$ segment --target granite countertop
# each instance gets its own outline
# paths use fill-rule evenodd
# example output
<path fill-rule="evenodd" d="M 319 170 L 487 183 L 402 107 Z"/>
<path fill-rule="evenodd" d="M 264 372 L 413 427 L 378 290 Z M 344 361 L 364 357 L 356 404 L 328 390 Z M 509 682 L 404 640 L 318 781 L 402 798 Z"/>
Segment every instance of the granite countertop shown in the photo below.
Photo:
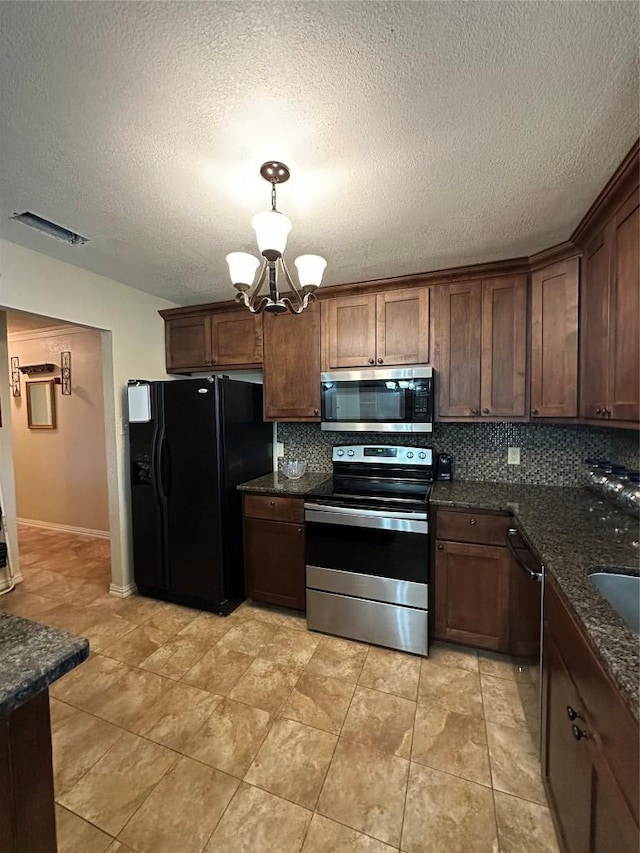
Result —
<path fill-rule="evenodd" d="M 432 506 L 512 512 L 521 529 L 572 606 L 591 644 L 618 687 L 632 712 L 638 719 L 640 678 L 638 636 L 628 628 L 588 579 L 587 574 L 597 566 L 626 567 L 634 574 L 639 572 L 639 551 L 631 543 L 631 538 L 638 539 L 638 521 L 585 488 L 579 488 L 455 481 L 435 484 L 430 501 Z"/>
<path fill-rule="evenodd" d="M 87 640 L 0 610 L 0 717 L 7 715 L 85 660 L 89 653 L 89 644 Z"/>
<path fill-rule="evenodd" d="M 303 496 L 308 492 L 314 489 L 332 476 L 330 472 L 308 472 L 299 479 L 289 479 L 281 472 L 272 472 L 242 484 L 237 487 L 240 491 L 267 494 L 289 496 Z"/>

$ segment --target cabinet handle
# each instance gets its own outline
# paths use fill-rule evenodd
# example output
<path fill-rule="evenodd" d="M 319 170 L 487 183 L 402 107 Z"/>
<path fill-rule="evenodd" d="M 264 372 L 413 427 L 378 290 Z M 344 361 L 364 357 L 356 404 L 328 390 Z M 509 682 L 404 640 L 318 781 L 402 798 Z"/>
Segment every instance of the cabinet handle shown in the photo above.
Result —
<path fill-rule="evenodd" d="M 478 415 L 479 413 L 479 409 L 477 408 L 472 408 L 471 411 L 472 415 Z"/>
<path fill-rule="evenodd" d="M 383 360 L 382 358 L 378 358 L 377 360 L 378 364 L 383 364 Z"/>
<path fill-rule="evenodd" d="M 612 409 L 610 408 L 606 408 L 604 411 L 607 417 L 611 416 L 612 412 Z"/>
<path fill-rule="evenodd" d="M 539 410 L 537 408 L 533 408 L 531 412 L 534 416 L 539 414 Z"/>
<path fill-rule="evenodd" d="M 482 411 L 482 413 L 486 415 L 490 414 L 490 410 L 487 408 L 483 408 Z"/>
<path fill-rule="evenodd" d="M 576 711 L 571 705 L 567 705 L 566 709 L 568 718 L 572 721 L 576 719 L 583 719 L 582 713 L 580 711 Z"/>
<path fill-rule="evenodd" d="M 369 364 L 373 365 L 375 362 L 375 360 L 373 358 L 369 358 L 368 361 Z"/>
<path fill-rule="evenodd" d="M 438 544 L 437 549 L 441 551 L 445 550 L 444 549 L 444 545 L 442 544 Z"/>
<path fill-rule="evenodd" d="M 477 523 L 475 518 L 471 518 L 469 522 L 471 525 L 475 525 Z"/>
<path fill-rule="evenodd" d="M 317 416 L 320 414 L 319 409 L 315 408 L 313 411 L 313 414 Z"/>
<path fill-rule="evenodd" d="M 574 723 L 572 726 L 572 731 L 573 735 L 576 740 L 587 739 L 590 737 L 589 733 L 581 729 Z"/>

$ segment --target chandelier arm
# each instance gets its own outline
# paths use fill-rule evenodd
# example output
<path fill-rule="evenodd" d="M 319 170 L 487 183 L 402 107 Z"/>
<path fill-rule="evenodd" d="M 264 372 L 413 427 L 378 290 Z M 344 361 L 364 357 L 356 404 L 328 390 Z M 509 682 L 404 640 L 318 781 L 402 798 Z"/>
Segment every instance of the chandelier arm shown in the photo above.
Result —
<path fill-rule="evenodd" d="M 291 290 L 295 295 L 296 300 L 298 305 L 302 305 L 303 299 L 302 294 L 299 288 L 296 284 L 289 272 L 282 255 L 279 260 L 286 280 Z"/>
<path fill-rule="evenodd" d="M 268 263 L 265 258 L 257 280 L 248 291 L 246 291 L 248 300 L 252 303 L 259 293 L 266 278 Z"/>
<path fill-rule="evenodd" d="M 255 304 L 250 300 L 246 291 L 244 292 L 240 292 L 236 295 L 235 300 L 237 302 L 242 302 L 247 309 L 253 314 L 259 314 L 263 312 L 266 306 L 270 301 L 269 297 L 264 296 Z"/>

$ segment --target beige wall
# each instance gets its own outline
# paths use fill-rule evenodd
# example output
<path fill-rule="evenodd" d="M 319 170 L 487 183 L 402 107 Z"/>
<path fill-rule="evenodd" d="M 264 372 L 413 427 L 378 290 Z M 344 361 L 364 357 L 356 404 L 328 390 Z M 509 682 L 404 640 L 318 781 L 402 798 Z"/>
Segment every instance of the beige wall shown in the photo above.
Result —
<path fill-rule="evenodd" d="M 19 519 L 44 522 L 91 531 L 108 532 L 109 524 L 103 394 L 101 332 L 74 326 L 8 334 L 9 356 L 18 356 L 21 365 L 49 362 L 56 365 L 55 373 L 33 376 L 33 380 L 60 377 L 60 352 L 66 350 L 71 352 L 72 378 L 72 395 L 61 395 L 61 386 L 55 385 L 56 428 L 52 430 L 29 429 L 27 419 L 27 385 L 30 377 L 21 375 L 21 397 L 11 397 L 17 513 Z"/>
<path fill-rule="evenodd" d="M 175 304 L 114 281 L 0 239 L 0 308 L 21 310 L 103 330 L 102 341 L 104 360 L 103 386 L 104 390 L 106 461 L 109 498 L 109 523 L 112 563 L 112 591 L 116 594 L 127 593 L 133 583 L 127 426 L 126 417 L 126 383 L 129 378 L 166 379 L 164 347 L 164 324 L 157 311 Z M 0 482 L 10 490 L 13 480 L 12 465 L 0 447 Z M 0 431 L 0 446 L 11 427 L 11 418 L 6 418 Z M 8 370 L 0 385 L 0 393 L 5 404 L 8 381 Z M 15 536 L 15 519 L 8 518 L 10 537 Z M 11 505 L 11 493 L 4 503 Z"/>

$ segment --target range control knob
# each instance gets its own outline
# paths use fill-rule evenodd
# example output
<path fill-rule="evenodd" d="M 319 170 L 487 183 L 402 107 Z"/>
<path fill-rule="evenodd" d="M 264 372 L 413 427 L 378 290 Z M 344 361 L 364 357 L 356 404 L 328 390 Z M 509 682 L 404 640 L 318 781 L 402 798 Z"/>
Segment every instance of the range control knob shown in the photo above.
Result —
<path fill-rule="evenodd" d="M 348 451 L 348 456 L 351 457 L 355 456 L 353 448 Z"/>
<path fill-rule="evenodd" d="M 422 460 L 423 460 L 426 458 L 426 454 L 425 452 L 421 452 L 418 454 L 418 458 Z"/>
<path fill-rule="evenodd" d="M 342 456 L 344 455 L 344 451 L 341 449 L 340 449 L 336 451 L 336 452 L 338 456 Z"/>
<path fill-rule="evenodd" d="M 414 453 L 412 451 L 408 451 L 406 455 L 408 459 L 412 459 L 414 457 Z"/>

